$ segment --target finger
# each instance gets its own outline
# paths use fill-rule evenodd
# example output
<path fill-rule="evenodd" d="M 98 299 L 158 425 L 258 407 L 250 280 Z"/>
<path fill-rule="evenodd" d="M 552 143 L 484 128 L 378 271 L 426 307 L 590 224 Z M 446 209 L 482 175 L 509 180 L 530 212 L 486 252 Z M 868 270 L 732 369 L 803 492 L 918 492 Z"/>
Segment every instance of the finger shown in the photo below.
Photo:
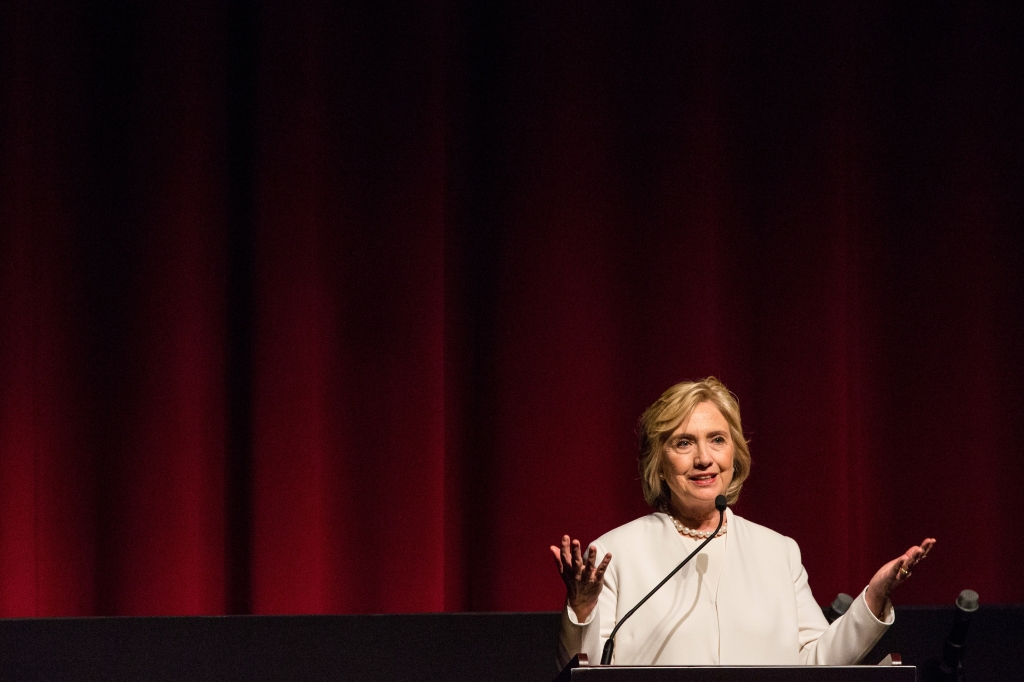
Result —
<path fill-rule="evenodd" d="M 564 568 L 564 564 L 562 558 L 562 553 L 560 548 L 556 546 L 552 545 L 550 549 L 553 555 L 556 566 L 561 573 Z"/>
<path fill-rule="evenodd" d="M 935 543 L 934 538 L 927 538 L 920 545 L 915 547 L 910 550 L 911 558 L 911 566 L 915 565 L 925 558 Z"/>
<path fill-rule="evenodd" d="M 578 540 L 572 540 L 572 566 L 577 580 L 581 579 L 583 568 L 583 560 L 581 554 L 580 544 Z"/>
<path fill-rule="evenodd" d="M 908 572 L 915 563 L 918 559 L 921 550 L 919 546 L 913 546 L 906 551 L 899 559 L 901 570 L 905 568 Z M 901 572 L 901 578 L 906 576 Z"/>
<path fill-rule="evenodd" d="M 926 547 L 923 543 L 922 545 L 918 547 L 915 554 L 914 563 L 915 565 L 926 557 L 931 546 Z"/>
<path fill-rule="evenodd" d="M 610 563 L 612 557 L 611 553 L 606 553 L 606 554 L 601 563 L 598 567 L 595 576 L 595 580 L 599 581 L 603 580 L 604 575 L 607 568 Z"/>
<path fill-rule="evenodd" d="M 564 566 L 571 566 L 572 562 L 571 551 L 571 543 L 570 536 L 566 535 L 563 535 L 561 543 L 561 560 Z"/>
<path fill-rule="evenodd" d="M 590 549 L 587 553 L 587 570 L 585 574 L 588 581 L 593 582 L 598 580 L 597 575 L 597 566 L 593 565 L 597 562 L 597 548 L 592 545 L 591 544 Z"/>

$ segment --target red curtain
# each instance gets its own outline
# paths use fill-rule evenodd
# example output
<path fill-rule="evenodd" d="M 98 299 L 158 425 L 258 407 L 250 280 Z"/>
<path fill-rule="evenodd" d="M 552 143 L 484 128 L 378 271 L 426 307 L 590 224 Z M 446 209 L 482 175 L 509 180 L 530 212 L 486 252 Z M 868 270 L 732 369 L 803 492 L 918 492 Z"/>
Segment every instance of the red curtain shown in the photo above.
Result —
<path fill-rule="evenodd" d="M 636 473 L 635 420 L 672 382 L 715 374 L 739 396 L 755 464 L 735 511 L 797 539 L 818 601 L 860 589 L 879 565 L 932 534 L 939 546 L 896 598 L 902 603 L 949 603 L 967 586 L 989 603 L 1024 601 L 1020 564 L 1024 354 L 1024 167 L 1020 8 L 839 3 L 792 6 L 595 3 L 215 3 L 203 0 L 160 6 L 45 1 L 4 5 L 0 35 L 0 616 L 554 610 L 563 596 L 546 547 L 566 531 L 586 540 L 646 512 Z"/>

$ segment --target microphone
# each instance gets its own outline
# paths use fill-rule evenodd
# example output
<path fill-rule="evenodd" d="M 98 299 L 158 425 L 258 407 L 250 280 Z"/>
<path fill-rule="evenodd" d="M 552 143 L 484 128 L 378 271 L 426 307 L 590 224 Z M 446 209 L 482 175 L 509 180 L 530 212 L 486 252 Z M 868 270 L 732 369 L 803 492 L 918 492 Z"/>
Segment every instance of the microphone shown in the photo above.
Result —
<path fill-rule="evenodd" d="M 964 679 L 963 662 L 963 657 L 968 629 L 975 613 L 979 607 L 979 594 L 971 589 L 966 589 L 961 592 L 956 601 L 956 609 L 953 625 L 944 645 L 942 659 L 939 670 L 941 676 L 945 679 L 951 679 L 960 680 Z"/>
<path fill-rule="evenodd" d="M 614 648 L 614 639 L 618 630 L 629 617 L 635 612 L 652 596 L 674 575 L 708 544 L 711 540 L 715 538 L 724 523 L 724 512 L 727 507 L 727 498 L 723 495 L 718 495 L 715 501 L 715 507 L 719 511 L 720 517 L 716 530 L 707 538 L 657 585 L 616 624 L 604 646 L 600 665 L 610 665 Z"/>
<path fill-rule="evenodd" d="M 839 593 L 832 603 L 830 607 L 826 609 L 824 614 L 829 625 L 845 614 L 853 602 L 853 598 L 849 594 L 843 593 Z"/>

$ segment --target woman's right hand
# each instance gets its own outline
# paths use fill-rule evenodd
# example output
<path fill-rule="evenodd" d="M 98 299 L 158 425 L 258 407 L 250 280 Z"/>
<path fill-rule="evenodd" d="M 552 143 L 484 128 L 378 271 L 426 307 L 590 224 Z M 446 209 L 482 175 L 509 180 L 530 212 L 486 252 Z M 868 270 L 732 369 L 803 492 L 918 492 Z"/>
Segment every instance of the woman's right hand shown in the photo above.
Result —
<path fill-rule="evenodd" d="M 598 602 L 598 598 L 603 587 L 604 575 L 612 557 L 611 552 L 605 555 L 600 565 L 595 567 L 596 551 L 594 546 L 590 547 L 586 559 L 582 557 L 580 541 L 575 539 L 571 540 L 568 535 L 564 535 L 561 541 L 561 547 L 550 546 L 557 566 L 567 590 L 567 603 L 574 612 L 578 621 L 582 623 L 587 620 Z"/>

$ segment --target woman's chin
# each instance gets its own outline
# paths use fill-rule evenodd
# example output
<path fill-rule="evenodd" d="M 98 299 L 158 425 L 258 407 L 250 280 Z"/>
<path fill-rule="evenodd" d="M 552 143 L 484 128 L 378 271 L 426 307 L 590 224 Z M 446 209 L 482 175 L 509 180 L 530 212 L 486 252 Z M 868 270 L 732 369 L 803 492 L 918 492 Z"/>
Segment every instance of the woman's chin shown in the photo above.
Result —
<path fill-rule="evenodd" d="M 716 498 L 724 492 L 719 485 L 713 485 L 715 486 L 699 487 L 695 488 L 691 491 L 691 495 L 694 499 L 703 503 L 709 502 L 713 505 Z"/>
<path fill-rule="evenodd" d="M 702 512 L 713 511 L 715 508 L 715 501 L 718 496 L 725 493 L 717 488 L 708 490 L 703 489 L 692 491 L 682 500 L 677 500 L 677 504 L 683 508 Z"/>

